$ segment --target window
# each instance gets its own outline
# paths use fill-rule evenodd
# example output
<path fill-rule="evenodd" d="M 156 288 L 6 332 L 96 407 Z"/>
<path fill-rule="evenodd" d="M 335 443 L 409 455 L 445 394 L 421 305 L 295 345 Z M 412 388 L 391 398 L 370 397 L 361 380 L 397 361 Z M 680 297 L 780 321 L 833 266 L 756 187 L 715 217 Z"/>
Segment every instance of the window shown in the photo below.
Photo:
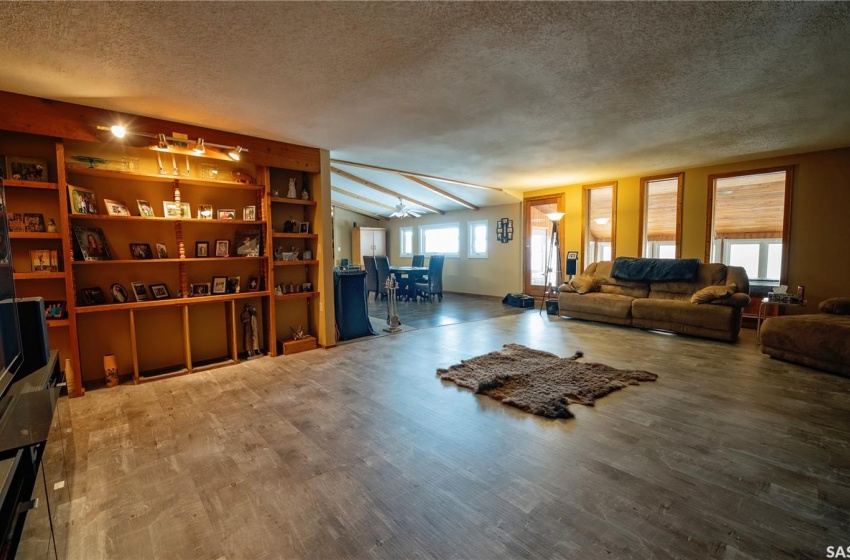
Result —
<path fill-rule="evenodd" d="M 583 190 L 583 217 L 582 244 L 583 248 L 582 263 L 582 270 L 591 263 L 603 260 L 612 260 L 614 256 L 616 228 L 616 214 L 617 182 L 594 185 L 584 185 Z"/>
<path fill-rule="evenodd" d="M 449 223 L 451 224 L 428 225 L 419 227 L 420 237 L 420 252 L 428 256 L 437 254 L 441 254 L 450 257 L 459 258 L 460 239 L 459 230 L 459 223 Z"/>
<path fill-rule="evenodd" d="M 639 236 L 641 241 L 640 250 L 640 256 L 655 258 L 677 258 L 678 249 L 681 237 L 681 221 L 683 182 L 683 173 L 671 175 L 641 178 Z"/>
<path fill-rule="evenodd" d="M 400 239 L 400 257 L 413 257 L 413 227 L 399 227 Z"/>
<path fill-rule="evenodd" d="M 744 267 L 750 279 L 783 282 L 788 241 L 790 233 L 787 229 L 793 167 L 785 167 L 709 176 L 708 234 L 709 240 L 706 255 L 708 261 Z"/>
<path fill-rule="evenodd" d="M 488 258 L 488 222 L 484 220 L 482 221 L 472 221 L 468 223 L 468 240 L 469 244 L 468 251 L 468 258 Z"/>

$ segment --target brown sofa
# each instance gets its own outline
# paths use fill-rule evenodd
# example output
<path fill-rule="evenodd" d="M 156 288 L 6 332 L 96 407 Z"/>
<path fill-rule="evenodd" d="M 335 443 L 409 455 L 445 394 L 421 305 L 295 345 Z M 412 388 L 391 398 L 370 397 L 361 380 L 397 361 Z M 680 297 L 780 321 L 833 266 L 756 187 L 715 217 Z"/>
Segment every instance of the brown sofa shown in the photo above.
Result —
<path fill-rule="evenodd" d="M 559 287 L 559 315 L 568 317 L 650 329 L 664 330 L 687 335 L 726 341 L 737 341 L 741 325 L 742 308 L 749 304 L 749 282 L 744 268 L 714 263 L 697 265 L 694 281 L 657 282 L 649 281 L 626 281 L 611 277 L 613 261 L 602 261 L 590 265 L 581 276 Z M 699 290 L 703 293 L 717 291 L 719 296 L 706 295 L 704 304 L 690 303 Z M 589 288 L 586 293 L 577 293 Z"/>
<path fill-rule="evenodd" d="M 836 309 L 831 309 L 828 303 L 843 299 L 850 305 L 850 298 L 836 298 L 821 303 L 820 308 L 825 313 L 813 314 L 791 315 L 769 318 L 761 325 L 760 338 L 762 352 L 772 357 L 839 374 L 850 376 L 850 318 L 846 305 L 842 313 L 836 313 Z"/>

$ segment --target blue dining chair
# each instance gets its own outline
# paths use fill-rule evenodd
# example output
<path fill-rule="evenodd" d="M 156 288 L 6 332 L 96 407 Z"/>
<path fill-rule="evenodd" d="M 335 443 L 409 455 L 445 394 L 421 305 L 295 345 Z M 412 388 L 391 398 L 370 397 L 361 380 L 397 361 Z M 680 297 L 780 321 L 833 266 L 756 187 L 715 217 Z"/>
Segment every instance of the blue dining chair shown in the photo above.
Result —
<path fill-rule="evenodd" d="M 442 301 L 443 290 L 442 283 L 442 276 L 444 260 L 444 255 L 432 255 L 429 260 L 429 271 L 427 280 L 415 283 L 415 288 L 417 296 L 426 297 L 430 300 L 433 300 L 433 296 L 437 295 L 439 300 Z"/>

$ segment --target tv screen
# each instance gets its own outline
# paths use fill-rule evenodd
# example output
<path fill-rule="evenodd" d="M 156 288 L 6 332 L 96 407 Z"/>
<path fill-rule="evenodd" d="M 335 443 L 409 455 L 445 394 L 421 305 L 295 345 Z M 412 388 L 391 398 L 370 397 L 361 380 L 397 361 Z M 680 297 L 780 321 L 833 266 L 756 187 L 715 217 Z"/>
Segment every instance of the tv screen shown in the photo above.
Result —
<path fill-rule="evenodd" d="M 11 246 L 9 236 L 6 206 L 6 195 L 2 178 L 0 180 L 0 397 L 4 394 L 22 360 L 22 348 L 18 315 L 15 299 Z"/>

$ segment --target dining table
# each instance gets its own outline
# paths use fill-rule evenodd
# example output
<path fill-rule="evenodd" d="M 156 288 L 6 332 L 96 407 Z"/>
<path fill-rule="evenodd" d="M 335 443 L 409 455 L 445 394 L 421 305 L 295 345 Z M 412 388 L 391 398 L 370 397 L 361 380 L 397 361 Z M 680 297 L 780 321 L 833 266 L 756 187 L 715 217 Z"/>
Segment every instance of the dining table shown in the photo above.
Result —
<path fill-rule="evenodd" d="M 394 274 L 399 284 L 399 293 L 404 295 L 406 301 L 415 296 L 414 283 L 420 280 L 429 273 L 429 267 L 397 266 L 390 266 L 389 270 L 391 275 Z"/>

